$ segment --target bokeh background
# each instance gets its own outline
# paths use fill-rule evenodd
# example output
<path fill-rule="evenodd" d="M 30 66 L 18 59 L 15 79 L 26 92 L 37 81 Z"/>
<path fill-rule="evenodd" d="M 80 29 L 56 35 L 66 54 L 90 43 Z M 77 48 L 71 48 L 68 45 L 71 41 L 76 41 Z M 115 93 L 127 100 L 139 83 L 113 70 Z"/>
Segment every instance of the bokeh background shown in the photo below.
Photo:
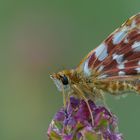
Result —
<path fill-rule="evenodd" d="M 47 140 L 46 133 L 49 124 L 54 114 L 62 105 L 62 94 L 58 92 L 55 86 L 49 77 L 49 74 L 64 69 L 74 68 L 87 53 L 99 44 L 115 29 L 122 24 L 122 22 L 134 14 L 140 12 L 140 0 L 135 0 L 131 1 L 125 0 L 120 0 L 112 1 L 114 0 L 102 1 L 97 0 L 89 1 L 79 0 L 75 1 L 53 0 L 54 1 L 44 0 L 37 1 L 35 0 L 0 0 L 0 58 L 0 111 L 0 140 Z M 119 130 L 123 133 L 126 140 L 132 140 L 140 139 L 140 97 L 132 93 L 132 94 L 124 98 L 117 100 L 109 95 L 107 98 L 107 103 L 112 111 L 119 117 Z"/>

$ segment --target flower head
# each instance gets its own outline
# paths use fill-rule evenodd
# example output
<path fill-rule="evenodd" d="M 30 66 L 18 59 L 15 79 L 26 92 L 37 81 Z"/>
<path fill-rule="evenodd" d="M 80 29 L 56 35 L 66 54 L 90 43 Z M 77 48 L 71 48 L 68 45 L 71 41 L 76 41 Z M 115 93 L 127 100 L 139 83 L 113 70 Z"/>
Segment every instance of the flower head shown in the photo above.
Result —
<path fill-rule="evenodd" d="M 77 139 L 84 140 L 82 139 L 91 140 L 123 140 L 122 136 L 123 135 L 118 132 L 117 121 L 117 119 L 115 115 L 111 113 L 108 109 L 103 106 L 97 106 L 93 101 L 89 100 L 88 102 L 92 112 L 94 123 L 94 125 L 92 125 L 92 122 L 91 115 L 87 106 L 86 102 L 83 100 L 77 99 L 71 96 L 69 104 L 68 102 L 66 108 L 67 109 L 62 108 L 57 112 L 52 121 L 48 129 L 48 133 L 47 133 L 50 140 L 79 140 Z"/>

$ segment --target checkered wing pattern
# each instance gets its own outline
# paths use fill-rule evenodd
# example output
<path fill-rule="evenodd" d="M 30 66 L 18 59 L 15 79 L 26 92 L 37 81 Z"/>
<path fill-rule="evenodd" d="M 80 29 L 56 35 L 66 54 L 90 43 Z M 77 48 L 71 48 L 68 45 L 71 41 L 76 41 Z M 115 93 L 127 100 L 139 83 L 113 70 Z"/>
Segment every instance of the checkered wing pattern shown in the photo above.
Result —
<path fill-rule="evenodd" d="M 109 83 L 111 81 L 118 83 L 118 81 L 124 81 L 130 85 L 137 86 L 137 88 L 140 84 L 138 80 L 140 75 L 140 14 L 137 14 L 129 19 L 116 30 L 105 40 L 96 48 L 90 52 L 80 64 L 78 68 L 79 69 L 81 70 L 86 77 L 90 77 L 94 76 L 95 77 L 97 81 L 105 81 Z"/>

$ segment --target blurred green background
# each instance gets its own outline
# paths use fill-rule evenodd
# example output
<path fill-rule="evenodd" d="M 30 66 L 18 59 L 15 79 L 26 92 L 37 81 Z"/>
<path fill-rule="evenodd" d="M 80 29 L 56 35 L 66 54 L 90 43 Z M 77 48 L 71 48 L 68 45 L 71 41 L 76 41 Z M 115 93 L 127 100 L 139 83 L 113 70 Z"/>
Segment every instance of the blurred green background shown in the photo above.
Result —
<path fill-rule="evenodd" d="M 91 50 L 99 44 L 115 29 L 122 24 L 122 22 L 134 14 L 140 11 L 140 0 L 135 0 L 131 1 L 125 0 L 120 0 L 112 1 L 114 0 L 103 1 L 95 0 L 91 1 L 75 0 L 67 1 L 69 0 L 43 0 L 38 1 L 32 0 L 25 1 L 15 0 L 1 0 L 0 3 L 0 60 L 1 64 L 0 71 L 1 82 L 0 87 L 0 140 L 47 140 L 46 133 L 49 124 L 56 111 L 62 106 L 62 94 L 58 92 L 55 86 L 49 77 L 50 73 L 59 71 L 66 68 L 67 69 L 76 67 L 82 58 Z M 119 130 L 123 133 L 126 140 L 133 140 L 140 139 L 140 96 L 136 96 L 134 93 L 124 98 L 117 100 L 111 96 L 107 98 L 107 102 L 112 111 L 119 117 Z"/>

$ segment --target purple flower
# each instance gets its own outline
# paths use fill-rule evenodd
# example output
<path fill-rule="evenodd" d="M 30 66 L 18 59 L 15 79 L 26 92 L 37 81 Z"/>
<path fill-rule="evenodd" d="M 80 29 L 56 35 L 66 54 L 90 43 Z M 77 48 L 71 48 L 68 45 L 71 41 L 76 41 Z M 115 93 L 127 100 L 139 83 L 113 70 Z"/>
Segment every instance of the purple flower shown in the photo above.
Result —
<path fill-rule="evenodd" d="M 51 122 L 47 132 L 49 140 L 77 140 L 79 139 L 84 140 L 82 139 L 91 140 L 123 140 L 122 135 L 118 131 L 117 123 L 117 119 L 115 115 L 106 108 L 103 106 L 97 106 L 93 101 L 89 100 L 88 102 L 92 112 L 92 116 L 94 121 L 94 125 L 92 125 L 92 122 L 91 115 L 88 108 L 86 103 L 84 100 L 80 100 L 73 97 L 71 97 L 70 100 L 69 104 L 67 103 L 66 109 L 62 108 L 58 111 Z"/>

